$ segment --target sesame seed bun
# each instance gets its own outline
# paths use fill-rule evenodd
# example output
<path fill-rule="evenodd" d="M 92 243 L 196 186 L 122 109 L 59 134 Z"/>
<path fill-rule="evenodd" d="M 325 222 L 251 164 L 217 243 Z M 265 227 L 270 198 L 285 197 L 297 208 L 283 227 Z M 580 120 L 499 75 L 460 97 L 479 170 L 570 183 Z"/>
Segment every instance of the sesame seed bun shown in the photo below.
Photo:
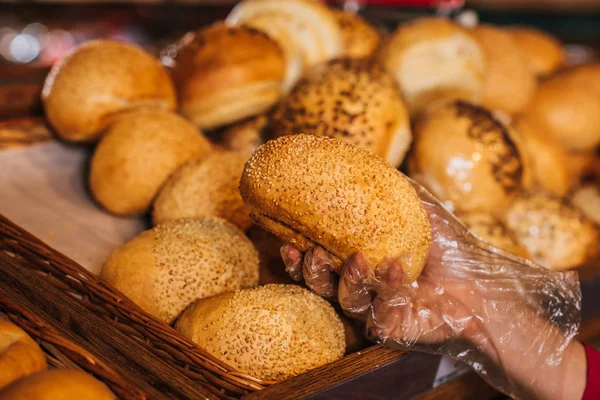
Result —
<path fill-rule="evenodd" d="M 214 216 L 227 220 L 243 230 L 249 229 L 251 221 L 238 189 L 240 178 L 248 157 L 239 153 L 222 151 L 195 159 L 184 165 L 171 175 L 158 194 L 153 205 L 153 221 L 155 225 L 168 221 L 184 218 L 196 218 Z"/>
<path fill-rule="evenodd" d="M 530 68 L 537 77 L 550 75 L 562 67 L 565 62 L 566 56 L 561 43 L 555 38 L 546 32 L 532 27 L 510 27 L 507 30 L 521 49 Z"/>
<path fill-rule="evenodd" d="M 586 184 L 581 186 L 576 189 L 571 198 L 572 204 L 576 207 L 589 219 L 597 225 L 600 225 L 600 191 L 597 184 Z"/>
<path fill-rule="evenodd" d="M 18 379 L 38 371 L 45 370 L 47 365 L 45 356 L 38 344 L 24 331 L 20 328 L 12 323 L 6 321 L 0 320 L 0 390 Z"/>
<path fill-rule="evenodd" d="M 181 103 L 180 112 L 202 129 L 211 129 L 226 125 L 263 112 L 277 102 L 281 94 L 285 70 L 285 61 L 283 51 L 279 45 L 265 34 L 250 27 L 230 27 L 219 23 L 185 36 L 182 40 L 176 57 L 172 75 Z"/>
<path fill-rule="evenodd" d="M 415 141 L 410 165 L 410 175 L 431 191 L 451 209 L 466 212 L 479 211 L 493 213 L 506 207 L 514 198 L 526 179 L 527 170 L 520 144 L 514 132 L 508 127 L 504 125 L 488 111 L 480 107 L 461 101 L 453 101 L 429 111 L 415 124 Z"/>
<path fill-rule="evenodd" d="M 190 123 L 176 114 L 167 111 L 153 110 L 138 110 L 123 115 L 108 131 L 96 148 L 91 161 L 89 182 L 91 191 L 95 199 L 110 212 L 121 215 L 141 215 L 147 211 L 159 189 L 170 175 L 180 166 L 192 159 L 207 154 L 213 150 L 210 142 Z"/>
<path fill-rule="evenodd" d="M 330 304 L 318 296 L 303 288 L 293 285 L 277 285 L 273 284 L 224 294 L 198 301 L 186 309 L 175 325 L 176 329 L 213 355 L 240 371 L 260 379 L 277 381 L 285 379 L 339 359 L 343 356 L 345 348 L 344 328 L 341 321 Z"/>
<path fill-rule="evenodd" d="M 431 230 L 427 216 L 410 182 L 397 170 L 380 158 L 365 150 L 337 140 L 320 136 L 304 135 L 291 135 L 268 142 L 257 150 L 247 163 L 240 184 L 240 191 L 254 221 L 286 242 L 293 244 L 304 251 L 317 243 L 339 259 L 344 260 L 357 251 L 363 252 L 374 268 L 385 258 L 400 258 L 411 261 L 403 263 L 404 272 L 409 280 L 413 281 L 419 276 L 427 257 L 431 240 Z"/>
<path fill-rule="evenodd" d="M 410 145 L 411 137 L 409 117 L 394 81 L 379 65 L 372 61 L 364 59 L 337 59 L 315 68 L 299 82 L 290 94 L 283 99 L 272 115 L 270 130 L 275 137 L 301 133 L 333 137 L 355 145 L 363 147 L 379 155 L 395 166 L 400 165 Z"/>
<path fill-rule="evenodd" d="M 490 109 L 498 109 L 511 114 L 519 113 L 527 106 L 536 89 L 536 81 L 535 76 L 529 66 L 526 56 L 510 33 L 501 29 L 488 25 L 481 25 L 472 31 L 484 51 L 486 60 L 486 71 L 484 84 L 482 105 Z"/>
<path fill-rule="evenodd" d="M 597 233 L 592 223 L 577 209 L 561 201 L 556 197 L 542 191 L 529 191 L 521 194 L 509 208 L 503 218 L 505 225 L 514 232 L 517 239 L 529 252 L 533 260 L 546 268 L 556 270 L 574 268 L 581 265 L 596 254 L 597 248 Z"/>
<path fill-rule="evenodd" d="M 358 14 L 338 10 L 334 10 L 334 15 L 341 31 L 345 56 L 351 58 L 364 58 L 373 56 L 380 45 L 381 37 L 377 29 Z"/>
<path fill-rule="evenodd" d="M 140 107 L 154 107 L 171 110 L 176 107 L 176 97 L 173 85 L 167 73 L 158 60 L 139 48 L 128 44 L 107 40 L 94 40 L 79 46 L 54 66 L 46 78 L 42 92 L 42 98 L 46 117 L 56 132 L 62 139 L 72 142 L 94 141 L 99 138 L 103 131 L 121 112 Z"/>
<path fill-rule="evenodd" d="M 460 213 L 457 215 L 459 218 L 473 234 L 499 248 L 527 258 L 529 255 L 526 249 L 518 243 L 513 233 L 506 228 L 496 217 L 489 213 L 477 212 L 471 213 Z"/>
<path fill-rule="evenodd" d="M 462 99 L 477 103 L 482 97 L 485 66 L 485 59 L 483 51 L 478 43 L 469 31 L 446 19 L 438 18 L 422 18 L 401 25 L 387 40 L 379 54 L 380 61 L 399 84 L 411 114 L 417 114 L 434 102 L 450 99 Z"/>
<path fill-rule="evenodd" d="M 265 131 L 267 127 L 269 119 L 266 115 L 260 115 L 233 125 L 226 129 L 223 133 L 221 142 L 225 149 L 239 152 L 245 155 L 249 158 L 252 154 L 264 141 Z"/>
<path fill-rule="evenodd" d="M 116 398 L 108 388 L 102 383 L 90 375 L 82 371 L 65 369 L 53 369 L 45 371 L 41 371 L 23 378 L 17 381 L 0 391 L 0 400 L 78 400 L 82 399 L 89 400 L 115 400 Z"/>
<path fill-rule="evenodd" d="M 103 266 L 102 277 L 126 295 L 139 306 L 147 312 L 170 324 L 189 304 L 198 299 L 225 292 L 258 285 L 258 256 L 252 244 L 239 229 L 221 218 L 213 218 L 181 220 L 166 222 L 144 232 L 113 251 Z"/>

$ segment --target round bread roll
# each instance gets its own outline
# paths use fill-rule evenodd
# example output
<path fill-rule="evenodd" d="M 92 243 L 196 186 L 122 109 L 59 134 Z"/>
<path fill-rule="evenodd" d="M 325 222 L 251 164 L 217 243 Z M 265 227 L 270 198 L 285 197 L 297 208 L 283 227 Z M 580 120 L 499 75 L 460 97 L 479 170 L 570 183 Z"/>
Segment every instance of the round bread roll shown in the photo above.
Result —
<path fill-rule="evenodd" d="M 252 154 L 260 145 L 264 143 L 264 133 L 267 127 L 269 119 L 266 115 L 260 115 L 234 125 L 225 130 L 222 137 L 222 144 L 226 149 L 239 152 L 245 155 L 249 158 Z"/>
<path fill-rule="evenodd" d="M 180 112 L 202 129 L 211 129 L 226 125 L 263 112 L 277 102 L 280 96 L 286 67 L 283 51 L 279 45 L 265 34 L 251 27 L 229 27 L 222 24 L 216 24 L 184 37 L 178 51 L 172 73 L 181 103 Z"/>
<path fill-rule="evenodd" d="M 514 232 L 517 239 L 528 251 L 534 261 L 549 269 L 556 270 L 573 268 L 582 264 L 596 254 L 597 238 L 597 233 L 592 223 L 583 216 L 579 210 L 562 202 L 557 198 L 543 191 L 528 191 L 520 195 L 509 208 L 504 216 L 503 221 L 508 228 Z"/>
<path fill-rule="evenodd" d="M 373 56 L 378 48 L 381 40 L 381 36 L 375 27 L 370 24 L 358 14 L 347 12 L 335 9 L 334 14 L 341 31 L 343 43 L 343 51 L 345 56 L 351 58 L 367 58 Z"/>
<path fill-rule="evenodd" d="M 552 74 L 563 66 L 565 62 L 566 56 L 561 43 L 555 38 L 546 32 L 532 27 L 510 27 L 507 30 L 520 48 L 531 70 L 536 76 L 540 77 Z"/>
<path fill-rule="evenodd" d="M 458 214 L 459 218 L 473 234 L 499 248 L 524 257 L 529 257 L 527 250 L 518 243 L 513 233 L 508 230 L 498 219 L 491 214 L 480 212 L 474 212 L 472 213 Z"/>
<path fill-rule="evenodd" d="M 0 391 L 0 400 L 112 400 L 117 399 L 108 388 L 102 383 L 90 375 L 82 371 L 77 370 L 59 369 L 52 369 L 45 371 L 41 371 L 18 380 L 7 387 Z"/>
<path fill-rule="evenodd" d="M 139 306 L 147 312 L 170 324 L 189 304 L 198 299 L 225 292 L 258 285 L 258 255 L 252 244 L 239 229 L 226 221 L 215 217 L 202 219 L 170 221 L 144 232 L 113 251 L 103 266 L 102 277 L 126 295 Z"/>
<path fill-rule="evenodd" d="M 39 346 L 27 333 L 17 326 L 4 320 L 0 320 L 0 389 L 18 379 L 38 371 L 45 370 L 47 366 L 45 355 Z"/>
<path fill-rule="evenodd" d="M 270 131 L 275 137 L 301 133 L 333 137 L 365 148 L 379 155 L 395 166 L 400 165 L 411 143 L 410 121 L 394 80 L 378 65 L 373 61 L 364 59 L 336 59 L 313 69 L 310 74 L 304 77 L 288 96 L 284 98 L 274 112 L 271 120 Z"/>
<path fill-rule="evenodd" d="M 342 54 L 343 50 L 342 34 L 332 11 L 325 5 L 313 0 L 245 0 L 237 4 L 227 17 L 226 22 L 231 25 L 248 24 L 267 31 L 273 38 L 291 36 L 294 40 L 303 57 L 303 63 L 305 67 L 310 67 L 334 58 Z M 260 24 L 255 23 L 260 18 Z"/>
<path fill-rule="evenodd" d="M 566 195 L 573 183 L 573 176 L 570 165 L 569 155 L 559 143 L 552 136 L 544 135 L 543 131 L 534 123 L 521 118 L 515 124 L 515 130 L 521 139 L 524 152 L 527 153 L 527 160 L 532 174 L 533 182 L 543 188 L 561 197 Z"/>
<path fill-rule="evenodd" d="M 93 141 L 99 138 L 105 128 L 122 112 L 130 109 L 142 107 L 153 107 L 172 110 L 176 108 L 176 94 L 168 74 L 159 61 L 141 49 L 131 45 L 108 40 L 93 40 L 77 47 L 70 54 L 54 65 L 47 77 L 42 92 L 42 97 L 46 118 L 60 137 L 71 142 Z"/>
<path fill-rule="evenodd" d="M 320 297 L 306 289 L 293 285 L 272 284 L 259 287 L 219 295 L 196 302 L 186 309 L 176 323 L 177 330 L 216 357 L 242 372 L 260 379 L 277 381 L 285 379 L 340 359 L 345 352 L 345 334 L 343 324 L 331 305 Z"/>
<path fill-rule="evenodd" d="M 478 211 L 492 213 L 506 207 L 514 198 L 526 180 L 526 168 L 524 157 L 514 132 L 494 118 L 492 114 L 483 108 L 460 101 L 454 101 L 431 110 L 415 124 L 415 140 L 410 167 L 410 175 L 431 191 L 451 209 L 464 212 Z"/>
<path fill-rule="evenodd" d="M 155 225 L 165 222 L 185 218 L 195 218 L 215 216 L 222 218 L 245 230 L 249 228 L 252 224 L 246 208 L 241 198 L 238 187 L 242 172 L 248 157 L 240 153 L 221 151 L 207 157 L 203 156 L 192 161 L 179 168 L 166 182 L 155 199 L 153 207 L 153 221 Z"/>
<path fill-rule="evenodd" d="M 240 191 L 254 221 L 286 242 L 293 244 L 303 251 L 318 244 L 343 261 L 356 252 L 363 252 L 373 267 L 377 266 L 381 260 L 402 257 L 404 274 L 412 282 L 418 277 L 425 263 L 431 241 L 431 228 L 426 214 L 412 185 L 399 171 L 380 158 L 363 149 L 332 138 L 302 134 L 282 137 L 268 142 L 257 150 L 246 164 L 240 183 Z"/>
<path fill-rule="evenodd" d="M 108 131 L 96 148 L 91 161 L 90 172 L 90 189 L 95 199 L 110 212 L 120 215 L 140 215 L 146 212 L 158 191 L 170 174 L 181 165 L 194 158 L 209 154 L 213 150 L 210 142 L 190 123 L 176 114 L 167 111 L 151 110 L 137 110 L 123 115 Z"/>
<path fill-rule="evenodd" d="M 587 218 L 596 224 L 600 226 L 600 191 L 597 184 L 585 184 L 578 188 L 573 194 L 571 200 L 574 206 L 578 208 Z"/>
<path fill-rule="evenodd" d="M 380 51 L 380 60 L 385 67 L 395 78 L 399 84 L 411 114 L 416 114 L 433 102 L 449 99 L 462 99 L 477 103 L 482 97 L 485 67 L 485 58 L 483 50 L 469 31 L 445 19 L 423 18 L 399 26 Z"/>
<path fill-rule="evenodd" d="M 576 83 L 567 74 L 561 74 L 541 82 L 526 111 L 526 117 L 539 125 L 544 131 L 553 136 L 568 150 L 576 152 L 590 151 L 596 148 L 600 142 L 600 96 L 596 95 L 594 91 L 587 87 Z"/>
<path fill-rule="evenodd" d="M 483 105 L 490 109 L 498 109 L 511 114 L 516 114 L 525 109 L 536 89 L 536 81 L 534 73 L 530 68 L 526 56 L 510 33 L 499 28 L 487 25 L 481 25 L 472 31 L 484 51 L 486 59 L 486 70 L 483 93 Z"/>

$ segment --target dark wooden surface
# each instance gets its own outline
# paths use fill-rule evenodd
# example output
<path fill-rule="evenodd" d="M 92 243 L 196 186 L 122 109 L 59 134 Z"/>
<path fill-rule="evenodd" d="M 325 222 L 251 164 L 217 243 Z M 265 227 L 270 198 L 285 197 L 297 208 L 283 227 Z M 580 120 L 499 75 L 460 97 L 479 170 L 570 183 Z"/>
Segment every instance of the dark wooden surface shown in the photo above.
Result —
<path fill-rule="evenodd" d="M 20 305 L 46 322 L 66 338 L 84 348 L 111 367 L 123 377 L 146 393 L 149 399 L 177 398 L 194 399 L 216 399 L 213 395 L 183 376 L 173 368 L 148 351 L 139 343 L 122 332 L 111 328 L 109 323 L 97 316 L 69 295 L 63 293 L 57 288 L 49 284 L 42 278 L 24 269 L 5 253 L 0 253 L 0 295 Z"/>

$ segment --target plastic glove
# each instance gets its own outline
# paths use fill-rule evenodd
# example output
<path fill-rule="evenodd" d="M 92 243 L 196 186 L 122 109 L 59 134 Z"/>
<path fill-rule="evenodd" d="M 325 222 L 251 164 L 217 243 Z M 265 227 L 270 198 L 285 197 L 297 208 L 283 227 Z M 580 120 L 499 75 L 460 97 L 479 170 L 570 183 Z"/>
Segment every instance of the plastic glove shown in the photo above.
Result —
<path fill-rule="evenodd" d="M 547 398 L 560 398 L 565 386 L 564 378 L 570 351 L 569 344 L 577 331 L 580 319 L 581 295 L 577 273 L 548 271 L 527 260 L 499 249 L 475 237 L 425 189 L 413 182 L 431 221 L 433 240 L 427 264 L 419 278 L 411 284 L 405 281 L 401 266 L 403 259 L 385 259 L 374 269 L 359 252 L 346 260 L 339 277 L 334 273 L 331 256 L 319 245 L 303 254 L 291 245 L 281 247 L 282 258 L 291 277 L 298 281 L 303 278 L 310 289 L 324 297 L 336 297 L 346 313 L 365 321 L 368 339 L 393 347 L 450 356 L 468 364 L 491 385 L 514 398 L 542 397 Z"/>

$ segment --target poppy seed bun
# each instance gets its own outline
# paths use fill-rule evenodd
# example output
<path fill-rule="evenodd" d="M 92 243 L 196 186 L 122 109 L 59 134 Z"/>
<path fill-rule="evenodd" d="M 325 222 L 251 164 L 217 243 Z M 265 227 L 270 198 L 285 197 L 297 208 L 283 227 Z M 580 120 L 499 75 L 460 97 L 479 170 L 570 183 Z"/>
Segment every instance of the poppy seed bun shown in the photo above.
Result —
<path fill-rule="evenodd" d="M 154 202 L 153 209 L 153 221 L 155 225 L 168 221 L 184 218 L 195 218 L 215 216 L 222 218 L 232 223 L 242 230 L 249 229 L 251 221 L 238 189 L 240 178 L 248 157 L 240 153 L 222 151 L 195 159 L 184 165 L 172 174 L 161 189 Z"/>
<path fill-rule="evenodd" d="M 508 228 L 514 232 L 517 239 L 528 251 L 534 261 L 549 269 L 555 270 L 573 268 L 582 264 L 596 254 L 597 233 L 592 223 L 585 218 L 577 208 L 562 203 L 559 199 L 541 191 L 529 191 L 521 194 L 509 208 L 504 216 L 503 221 Z"/>
<path fill-rule="evenodd" d="M 574 206 L 578 208 L 586 217 L 596 224 L 600 226 L 600 191 L 596 184 L 585 184 L 577 189 L 573 194 L 571 200 Z"/>
<path fill-rule="evenodd" d="M 395 82 L 379 65 L 372 61 L 364 59 L 337 59 L 315 68 L 299 82 L 290 94 L 283 99 L 272 115 L 270 131 L 275 137 L 302 133 L 336 138 L 355 145 L 363 147 L 379 155 L 395 166 L 400 165 L 411 143 L 410 121 Z"/>
<path fill-rule="evenodd" d="M 56 132 L 62 139 L 73 142 L 95 141 L 112 120 L 122 112 L 130 109 L 147 106 L 173 110 L 176 106 L 176 97 L 174 88 L 168 74 L 159 61 L 141 49 L 131 45 L 108 40 L 94 40 L 81 45 L 55 65 L 47 76 L 42 92 L 42 98 L 46 117 Z"/>
<path fill-rule="evenodd" d="M 264 143 L 264 133 L 269 121 L 268 117 L 265 115 L 260 115 L 238 123 L 226 129 L 223 134 L 222 139 L 222 144 L 226 149 L 239 152 L 245 155 L 249 158 L 252 154 L 260 145 Z"/>
<path fill-rule="evenodd" d="M 310 67 L 334 58 L 342 54 L 343 48 L 342 35 L 333 12 L 325 5 L 313 0 L 245 0 L 237 4 L 227 17 L 226 22 L 231 25 L 248 24 L 252 25 L 256 19 L 261 18 L 263 27 L 269 24 L 268 21 L 272 21 L 272 25 L 278 25 L 278 28 L 271 28 L 270 33 L 275 38 L 286 34 L 280 31 L 285 31 L 296 40 L 296 44 L 302 55 L 305 67 Z"/>
<path fill-rule="evenodd" d="M 45 356 L 38 344 L 24 331 L 14 324 L 6 321 L 0 320 L 0 389 L 8 385 L 12 382 L 29 374 L 46 369 L 47 365 Z"/>
<path fill-rule="evenodd" d="M 229 124 L 260 113 L 268 109 L 277 102 L 281 94 L 285 70 L 285 61 L 283 51 L 278 44 L 262 32 L 249 27 L 229 27 L 222 24 L 216 24 L 185 36 L 175 59 L 175 65 L 172 72 L 174 82 L 177 89 L 181 105 L 180 109 L 183 114 L 202 129 L 210 129 Z"/>
<path fill-rule="evenodd" d="M 257 150 L 247 163 L 240 184 L 240 191 L 254 221 L 286 242 L 294 244 L 303 251 L 317 243 L 339 259 L 344 260 L 354 253 L 361 251 L 374 268 L 384 259 L 401 257 L 408 261 L 403 264 L 404 271 L 411 282 L 419 276 L 427 257 L 431 240 L 431 230 L 427 216 L 412 185 L 401 173 L 379 157 L 363 149 L 335 139 L 310 135 L 291 135 L 267 142 Z"/>
<path fill-rule="evenodd" d="M 529 67 L 527 58 L 510 33 L 499 28 L 487 25 L 481 25 L 473 30 L 473 34 L 479 42 L 484 51 L 486 59 L 486 71 L 484 84 L 482 105 L 490 109 L 498 109 L 510 114 L 520 113 L 528 104 L 536 89 L 536 81 L 534 73 Z"/>
<path fill-rule="evenodd" d="M 216 357 L 240 371 L 259 379 L 279 381 L 340 359 L 345 352 L 345 334 L 343 324 L 331 305 L 325 300 L 308 290 L 295 285 L 273 284 L 219 295 L 196 302 L 186 309 L 175 325 L 177 330 Z"/>
<path fill-rule="evenodd" d="M 491 214 L 479 212 L 472 212 L 474 213 L 460 214 L 457 215 L 459 218 L 473 234 L 499 248 L 524 257 L 529 257 L 528 253 L 526 249 L 518 243 L 513 233 L 508 230 L 498 219 Z"/>
<path fill-rule="evenodd" d="M 526 172 L 524 159 L 515 135 L 508 127 L 504 125 L 485 109 L 460 101 L 454 101 L 429 111 L 415 125 L 415 140 L 410 167 L 410 175 L 431 191 L 451 209 L 466 212 L 479 211 L 493 213 L 507 206 L 513 199 L 525 180 Z"/>
<path fill-rule="evenodd" d="M 485 63 L 484 53 L 477 41 L 472 37 L 469 31 L 448 20 L 440 18 L 424 18 L 400 25 L 383 46 L 379 58 L 382 64 L 395 78 L 401 89 L 411 115 L 417 114 L 434 102 L 447 99 L 462 99 L 478 103 L 482 97 Z"/>
<path fill-rule="evenodd" d="M 530 68 L 536 76 L 544 76 L 552 74 L 564 65 L 566 56 L 561 43 L 549 34 L 541 30 L 530 27 L 512 27 L 507 30 L 521 49 Z"/>
<path fill-rule="evenodd" d="M 53 369 L 45 371 L 41 371 L 23 378 L 11 384 L 0 392 L 0 400 L 6 400 L 115 400 L 116 398 L 108 388 L 104 384 L 85 372 L 79 370 L 59 369 Z"/>
<path fill-rule="evenodd" d="M 569 155 L 560 144 L 556 141 L 554 137 L 547 135 L 534 123 L 521 118 L 515 124 L 515 131 L 522 140 L 524 152 L 528 155 L 527 159 L 532 173 L 534 183 L 555 194 L 562 197 L 568 192 L 573 183 L 573 177 L 569 163 Z"/>
<path fill-rule="evenodd" d="M 342 36 L 344 52 L 345 56 L 351 58 L 367 58 L 373 56 L 379 46 L 381 40 L 381 36 L 374 26 L 370 24 L 358 14 L 338 10 L 334 10 L 334 15 L 340 28 Z"/>
<path fill-rule="evenodd" d="M 215 217 L 211 218 L 182 220 L 166 222 L 144 232 L 113 251 L 103 266 L 102 277 L 122 292 L 147 312 L 170 324 L 189 304 L 198 299 L 225 292 L 258 285 L 258 255 L 252 244 L 239 229 L 226 221 Z"/>
<path fill-rule="evenodd" d="M 158 110 L 138 110 L 125 114 L 109 129 L 96 148 L 91 161 L 90 172 L 90 189 L 95 199 L 110 212 L 121 215 L 140 215 L 146 212 L 158 191 L 170 174 L 181 165 L 194 158 L 207 154 L 213 150 L 210 142 L 190 123 L 174 113 Z"/>
<path fill-rule="evenodd" d="M 546 133 L 555 137 L 567 150 L 577 152 L 590 151 L 596 148 L 600 142 L 600 98 L 590 87 L 575 83 L 567 74 L 561 74 L 541 82 L 526 111 L 525 116 L 539 125 Z"/>

